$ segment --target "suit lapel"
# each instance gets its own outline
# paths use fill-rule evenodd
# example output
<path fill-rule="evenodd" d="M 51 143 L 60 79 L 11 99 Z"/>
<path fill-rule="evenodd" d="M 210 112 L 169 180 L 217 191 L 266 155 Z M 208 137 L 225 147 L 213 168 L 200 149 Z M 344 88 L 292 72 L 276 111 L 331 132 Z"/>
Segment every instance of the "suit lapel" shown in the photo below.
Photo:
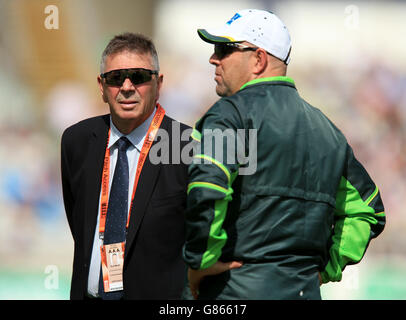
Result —
<path fill-rule="evenodd" d="M 100 125 L 94 128 L 92 135 L 89 141 L 85 168 L 86 176 L 86 191 L 85 218 L 84 228 L 85 258 L 89 262 L 94 239 L 95 229 L 97 222 L 98 211 L 103 163 L 105 152 L 107 145 L 107 141 L 109 126 L 110 124 L 108 115 L 101 117 Z"/>
<path fill-rule="evenodd" d="M 148 156 L 146 159 L 140 175 L 138 186 L 134 197 L 134 201 L 131 210 L 131 215 L 126 242 L 125 253 L 125 258 L 126 258 L 141 225 L 148 205 L 151 197 L 154 191 L 154 187 L 161 168 L 161 163 L 157 164 L 152 164 Z M 169 127 L 170 121 L 168 117 L 164 116 L 161 124 L 160 129 L 165 130 L 170 134 L 168 129 Z M 158 142 L 155 140 L 151 148 Z"/>

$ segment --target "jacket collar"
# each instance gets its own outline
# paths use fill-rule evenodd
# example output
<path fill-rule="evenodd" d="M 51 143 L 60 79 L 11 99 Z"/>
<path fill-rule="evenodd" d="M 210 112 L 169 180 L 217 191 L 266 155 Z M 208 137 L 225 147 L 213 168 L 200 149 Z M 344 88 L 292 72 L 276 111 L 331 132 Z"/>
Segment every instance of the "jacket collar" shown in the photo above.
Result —
<path fill-rule="evenodd" d="M 295 87 L 295 83 L 293 79 L 289 77 L 285 76 L 276 76 L 272 77 L 269 77 L 254 79 L 246 83 L 242 86 L 241 86 L 240 90 L 242 90 L 248 86 L 250 86 L 256 84 L 278 84 L 287 85 Z"/>

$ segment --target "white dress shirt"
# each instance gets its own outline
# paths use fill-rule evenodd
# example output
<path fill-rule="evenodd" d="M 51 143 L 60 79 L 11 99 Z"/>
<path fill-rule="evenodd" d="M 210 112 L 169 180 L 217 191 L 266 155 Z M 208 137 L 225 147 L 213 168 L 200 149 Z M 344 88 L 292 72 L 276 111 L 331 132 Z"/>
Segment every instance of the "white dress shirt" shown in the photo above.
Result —
<path fill-rule="evenodd" d="M 127 150 L 127 154 L 129 169 L 129 179 L 128 210 L 130 209 L 133 189 L 134 182 L 139 155 L 141 150 L 148 130 L 156 111 L 156 108 L 153 113 L 142 124 L 127 135 L 122 134 L 114 125 L 110 117 L 110 135 L 108 147 L 110 150 L 110 161 L 109 184 L 109 194 L 111 186 L 118 155 L 118 148 L 115 143 L 123 136 L 127 137 L 131 144 Z M 95 230 L 89 273 L 88 280 L 88 294 L 91 296 L 98 297 L 99 279 L 100 275 L 101 259 L 100 248 L 104 242 L 99 237 L 100 204 L 101 192 L 100 193 L 99 204 L 96 229 Z"/>

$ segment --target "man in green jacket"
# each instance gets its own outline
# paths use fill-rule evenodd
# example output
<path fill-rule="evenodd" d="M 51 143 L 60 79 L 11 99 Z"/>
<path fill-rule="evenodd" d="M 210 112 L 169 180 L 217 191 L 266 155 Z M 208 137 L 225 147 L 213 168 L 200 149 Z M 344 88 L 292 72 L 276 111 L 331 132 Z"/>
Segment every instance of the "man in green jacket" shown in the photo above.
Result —
<path fill-rule="evenodd" d="M 358 162 L 344 136 L 323 113 L 306 102 L 299 96 L 293 80 L 285 75 L 290 58 L 291 41 L 287 28 L 277 16 L 267 11 L 249 9 L 238 12 L 220 29 L 198 29 L 199 38 L 214 45 L 214 53 L 208 61 L 215 66 L 216 93 L 221 97 L 196 124 L 192 137 L 198 142 L 193 162 L 189 169 L 188 204 L 186 215 L 187 239 L 184 248 L 184 259 L 189 267 L 188 275 L 189 287 L 185 288 L 184 297 L 191 293 L 198 299 L 320 299 L 320 283 L 340 280 L 346 265 L 357 263 L 362 259 L 370 241 L 381 233 L 385 224 L 385 213 L 379 190 L 362 165 Z"/>

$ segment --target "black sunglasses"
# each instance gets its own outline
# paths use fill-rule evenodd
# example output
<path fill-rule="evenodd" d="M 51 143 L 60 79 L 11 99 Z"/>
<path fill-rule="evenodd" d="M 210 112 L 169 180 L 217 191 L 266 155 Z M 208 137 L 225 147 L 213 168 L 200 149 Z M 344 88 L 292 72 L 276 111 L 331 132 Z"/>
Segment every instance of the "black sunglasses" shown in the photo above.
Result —
<path fill-rule="evenodd" d="M 129 78 L 133 85 L 141 84 L 149 81 L 152 79 L 152 75 L 154 74 L 158 75 L 158 71 L 141 68 L 130 68 L 128 69 L 122 69 L 114 70 L 101 74 L 100 76 L 105 79 L 107 85 L 114 86 L 120 86 L 124 83 L 125 79 Z"/>
<path fill-rule="evenodd" d="M 251 47 L 238 43 L 220 43 L 214 45 L 214 52 L 219 59 L 221 59 L 230 54 L 238 50 L 243 51 L 255 51 L 259 48 L 257 47 Z"/>

